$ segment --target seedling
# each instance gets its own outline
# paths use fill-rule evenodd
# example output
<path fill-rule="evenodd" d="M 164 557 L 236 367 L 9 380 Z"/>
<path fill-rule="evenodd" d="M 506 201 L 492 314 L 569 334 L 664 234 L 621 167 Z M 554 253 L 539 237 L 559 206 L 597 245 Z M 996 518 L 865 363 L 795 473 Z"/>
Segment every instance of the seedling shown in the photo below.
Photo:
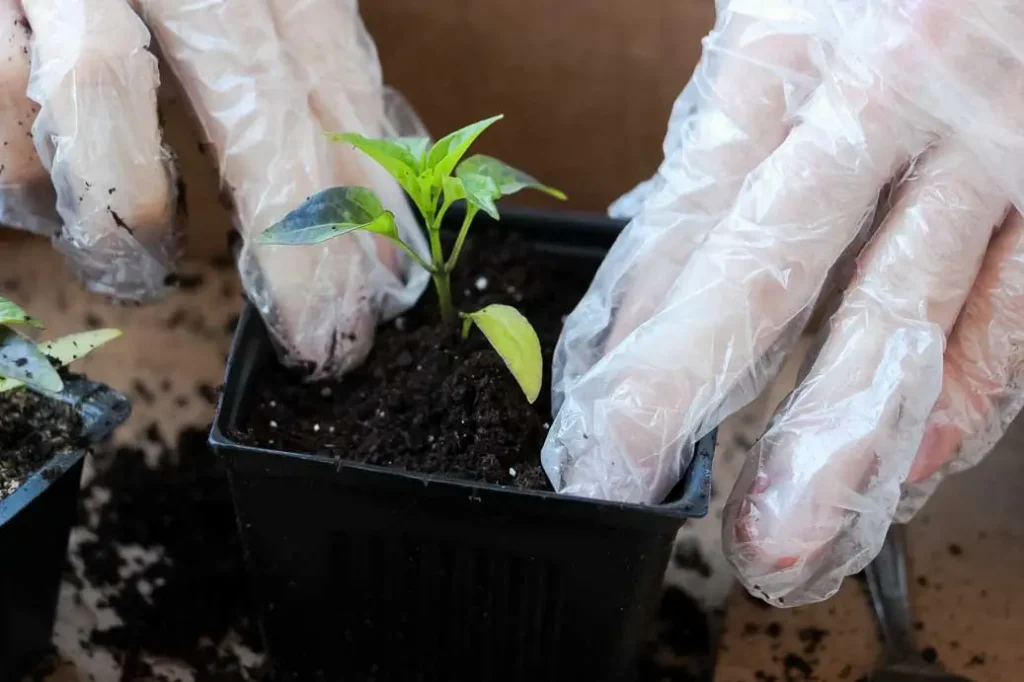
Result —
<path fill-rule="evenodd" d="M 471 145 L 484 131 L 503 116 L 499 115 L 464 127 L 432 144 L 426 136 L 376 140 L 353 133 L 330 133 L 331 140 L 350 143 L 373 159 L 395 178 L 422 214 L 430 246 L 429 258 L 422 256 L 401 239 L 394 217 L 370 189 L 359 187 L 336 187 L 317 193 L 255 238 L 258 243 L 278 245 L 314 245 L 361 229 L 390 239 L 433 278 L 443 322 L 454 326 L 461 317 L 463 338 L 476 325 L 503 360 L 532 404 L 537 398 L 542 384 L 542 357 L 536 332 L 523 315 L 510 306 L 493 304 L 471 313 L 458 312 L 452 304 L 450 275 L 457 262 L 474 218 L 482 210 L 496 220 L 501 219 L 494 201 L 524 189 L 535 189 L 564 200 L 565 194 L 490 156 L 476 155 L 462 160 Z M 467 201 L 466 214 L 449 255 L 444 255 L 440 232 L 442 220 L 449 208 L 459 200 Z"/>
<path fill-rule="evenodd" d="M 24 309 L 4 297 L 0 297 L 0 393 L 26 386 L 40 393 L 52 395 L 60 393 L 65 387 L 57 369 L 83 357 L 97 347 L 121 335 L 121 331 L 116 329 L 104 329 L 75 333 L 40 344 L 36 343 L 16 330 L 20 327 L 44 328 L 38 320 L 28 315 Z"/>

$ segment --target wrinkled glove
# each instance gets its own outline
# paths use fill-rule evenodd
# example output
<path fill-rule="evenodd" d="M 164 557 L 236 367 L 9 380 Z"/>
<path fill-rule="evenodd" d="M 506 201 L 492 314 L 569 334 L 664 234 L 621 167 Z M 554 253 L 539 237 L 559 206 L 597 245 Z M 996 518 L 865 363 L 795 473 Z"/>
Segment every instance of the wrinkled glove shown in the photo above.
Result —
<path fill-rule="evenodd" d="M 30 70 L 30 29 L 16 0 L 3 0 L 0 4 L 0 223 L 25 229 L 48 236 L 58 232 L 60 224 L 56 211 L 56 199 L 52 184 L 35 150 L 31 129 L 38 112 L 38 105 L 29 99 L 27 92 Z"/>
<path fill-rule="evenodd" d="M 797 389 L 781 408 L 747 460 L 727 508 L 722 541 L 745 587 L 773 604 L 788 606 L 825 599 L 876 555 L 895 513 L 908 519 L 944 474 L 971 465 L 992 447 L 1021 406 L 1024 389 L 1016 378 L 1024 353 L 1024 224 L 1014 207 L 1024 206 L 1024 175 L 1016 160 L 1024 149 L 1023 7 L 1009 0 L 948 3 L 941 0 L 725 0 L 693 78 L 675 104 L 658 175 L 612 206 L 614 214 L 635 216 L 608 255 L 586 296 L 567 320 L 554 360 L 554 405 L 557 413 L 541 458 L 557 491 L 641 503 L 660 503 L 685 470 L 695 441 L 756 397 L 772 378 L 848 256 L 857 255 L 856 270 Z"/>
<path fill-rule="evenodd" d="M 334 185 L 372 186 L 395 215 L 403 238 L 424 254 L 427 247 L 398 185 L 381 169 L 346 145 L 329 143 L 324 131 L 350 131 L 372 136 L 423 133 L 421 124 L 398 97 L 384 88 L 374 47 L 360 19 L 355 0 L 134 0 L 23 0 L 24 20 L 17 0 L 0 0 L 11 31 L 0 131 L 8 132 L 0 157 L 0 214 L 6 223 L 43 232 L 59 229 L 54 241 L 94 291 L 140 302 L 160 295 L 172 281 L 178 249 L 176 177 L 172 154 L 162 146 L 157 112 L 158 64 L 150 48 L 150 29 L 164 59 L 181 84 L 214 151 L 243 238 L 264 230 L 313 193 Z M 376 323 L 410 306 L 426 286 L 427 273 L 412 270 L 409 258 L 382 239 L 363 233 L 311 247 L 244 246 L 239 265 L 246 292 L 262 313 L 285 361 L 307 367 L 312 377 L 340 373 L 361 361 L 371 346 Z M 46 209 L 46 168 L 51 176 L 60 223 Z M 24 144 L 33 125 L 34 150 Z"/>
<path fill-rule="evenodd" d="M 51 177 L 56 193 L 56 207 L 63 225 L 54 242 L 94 292 L 142 301 L 162 291 L 177 253 L 175 237 L 175 175 L 170 155 L 162 146 L 156 108 L 156 96 L 159 79 L 155 57 L 146 50 L 150 34 L 124 0 L 22 0 L 29 25 L 33 26 L 31 72 L 27 95 L 41 107 L 32 129 L 38 155 Z"/>
<path fill-rule="evenodd" d="M 239 227 L 246 240 L 239 264 L 245 291 L 263 315 L 286 363 L 307 365 L 312 379 L 340 373 L 359 363 L 369 351 L 379 317 L 390 318 L 413 304 L 425 287 L 429 276 L 384 238 L 363 232 L 310 247 L 253 245 L 248 237 L 263 231 L 316 192 L 338 184 L 372 187 L 395 216 L 403 240 L 425 256 L 426 242 L 397 183 L 382 168 L 350 146 L 327 141 L 324 131 L 356 132 L 373 137 L 424 133 L 414 117 L 394 94 L 385 92 L 375 48 L 359 17 L 355 0 L 226 0 L 186 3 L 175 0 L 139 0 L 142 14 L 151 27 L 165 59 L 180 80 L 219 159 L 223 179 L 233 195 Z"/>

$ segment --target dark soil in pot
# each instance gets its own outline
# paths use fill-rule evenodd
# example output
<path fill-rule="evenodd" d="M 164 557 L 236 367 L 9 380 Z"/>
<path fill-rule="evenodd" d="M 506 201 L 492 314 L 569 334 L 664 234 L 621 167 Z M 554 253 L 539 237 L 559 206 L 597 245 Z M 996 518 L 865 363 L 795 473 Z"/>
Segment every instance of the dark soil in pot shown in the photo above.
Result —
<path fill-rule="evenodd" d="M 540 253 L 520 238 L 481 228 L 470 240 L 453 275 L 452 288 L 457 308 L 468 312 L 496 302 L 516 306 L 536 328 L 544 357 L 545 383 L 537 402 L 530 406 L 503 362 L 477 329 L 464 341 L 440 322 L 436 299 L 431 290 L 418 305 L 398 320 L 379 329 L 374 347 L 365 364 L 339 382 L 304 383 L 301 374 L 272 364 L 258 380 L 253 408 L 233 436 L 244 443 L 262 447 L 328 455 L 354 461 L 532 489 L 551 490 L 538 458 L 550 421 L 550 360 L 565 318 L 584 294 L 597 266 L 568 263 L 549 253 Z"/>
<path fill-rule="evenodd" d="M 77 413 L 67 405 L 44 397 L 27 390 L 15 390 L 0 393 L 0 500 L 12 493 L 28 478 L 38 471 L 56 454 L 86 445 L 81 437 L 81 421 Z"/>

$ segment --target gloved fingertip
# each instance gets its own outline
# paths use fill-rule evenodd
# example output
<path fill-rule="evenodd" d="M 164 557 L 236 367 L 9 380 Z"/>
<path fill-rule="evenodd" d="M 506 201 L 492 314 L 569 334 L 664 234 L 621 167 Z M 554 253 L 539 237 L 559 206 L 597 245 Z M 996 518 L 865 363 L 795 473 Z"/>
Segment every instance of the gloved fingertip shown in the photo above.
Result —
<path fill-rule="evenodd" d="M 772 604 L 785 605 L 787 600 L 800 596 L 809 576 L 808 567 L 814 567 L 835 536 L 834 529 L 819 528 L 803 521 L 799 513 L 794 515 L 781 513 L 776 509 L 770 496 L 772 487 L 770 479 L 763 471 L 756 475 L 747 488 L 747 492 L 728 505 L 726 511 L 726 524 L 723 528 L 723 538 L 727 556 L 740 580 L 753 594 Z"/>
<path fill-rule="evenodd" d="M 927 430 L 916 455 L 905 483 L 912 484 L 920 483 L 930 478 L 949 461 L 954 458 L 962 446 L 963 436 L 959 429 L 948 425 L 932 425 Z"/>

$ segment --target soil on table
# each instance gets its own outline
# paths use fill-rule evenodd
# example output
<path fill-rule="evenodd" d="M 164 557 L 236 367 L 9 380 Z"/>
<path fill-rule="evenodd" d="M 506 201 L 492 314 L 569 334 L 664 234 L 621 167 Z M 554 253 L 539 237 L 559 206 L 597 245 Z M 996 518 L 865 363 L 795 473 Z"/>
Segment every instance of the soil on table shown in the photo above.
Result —
<path fill-rule="evenodd" d="M 49 399 L 27 390 L 14 390 L 0 394 L 0 500 L 12 493 L 26 480 L 45 466 L 52 457 L 65 451 L 83 446 L 81 422 L 76 412 L 65 404 Z"/>
<path fill-rule="evenodd" d="M 195 680 L 222 681 L 262 679 L 262 671 L 238 649 L 256 654 L 263 648 L 246 590 L 247 583 L 228 482 L 207 445 L 209 428 L 182 430 L 175 444 L 165 444 L 155 423 L 147 431 L 148 440 L 157 445 L 160 453 L 155 466 L 149 466 L 141 449 L 126 447 L 97 455 L 98 474 L 80 495 L 78 536 L 83 540 L 71 544 L 71 571 L 65 576 L 79 595 L 86 584 L 105 595 L 96 608 L 113 612 L 115 623 L 90 632 L 79 644 L 88 652 L 108 651 L 121 667 L 121 680 L 170 680 L 153 670 L 153 661 L 174 660 L 195 671 Z"/>
<path fill-rule="evenodd" d="M 339 457 L 348 460 L 531 489 L 552 489 L 538 459 L 551 420 L 550 371 L 552 354 L 564 321 L 586 291 L 598 263 L 538 252 L 521 238 L 482 228 L 468 243 L 452 277 L 453 298 L 458 309 L 468 312 L 496 302 L 515 306 L 530 320 L 538 334 L 544 359 L 544 385 L 537 401 L 531 406 L 503 362 L 476 328 L 467 340 L 460 340 L 458 332 L 441 323 L 433 287 L 410 312 L 378 329 L 374 347 L 365 364 L 339 381 L 305 383 L 300 373 L 272 363 L 256 381 L 253 407 L 233 437 L 246 444 Z"/>

